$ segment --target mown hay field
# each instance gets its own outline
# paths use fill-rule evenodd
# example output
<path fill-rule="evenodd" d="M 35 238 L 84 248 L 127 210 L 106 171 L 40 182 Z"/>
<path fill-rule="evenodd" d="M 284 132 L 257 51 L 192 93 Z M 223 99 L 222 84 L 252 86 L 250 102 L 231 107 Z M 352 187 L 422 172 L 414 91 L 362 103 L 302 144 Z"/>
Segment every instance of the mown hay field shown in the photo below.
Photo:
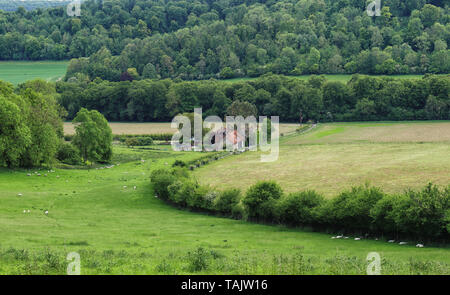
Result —
<path fill-rule="evenodd" d="M 448 185 L 450 181 L 450 122 L 439 123 L 404 123 L 324 124 L 310 132 L 300 135 L 285 136 L 281 141 L 278 161 L 267 163 L 260 163 L 260 152 L 249 152 L 213 163 L 206 168 L 196 169 L 194 173 L 200 182 L 221 188 L 236 187 L 244 190 L 259 180 L 276 180 L 286 192 L 292 192 L 311 189 L 319 191 L 329 197 L 333 197 L 339 192 L 352 186 L 367 183 L 381 187 L 387 192 L 394 193 L 410 188 L 420 188 L 430 182 L 440 185 Z"/>
<path fill-rule="evenodd" d="M 131 135 L 139 135 L 156 134 L 171 133 L 175 133 L 176 129 L 171 128 L 171 123 L 109 123 L 112 130 L 113 134 L 118 135 L 126 134 Z M 299 126 L 298 124 L 280 124 L 280 133 L 290 133 L 295 131 Z M 67 122 L 64 125 L 64 134 L 71 135 L 75 134 L 74 124 Z"/>

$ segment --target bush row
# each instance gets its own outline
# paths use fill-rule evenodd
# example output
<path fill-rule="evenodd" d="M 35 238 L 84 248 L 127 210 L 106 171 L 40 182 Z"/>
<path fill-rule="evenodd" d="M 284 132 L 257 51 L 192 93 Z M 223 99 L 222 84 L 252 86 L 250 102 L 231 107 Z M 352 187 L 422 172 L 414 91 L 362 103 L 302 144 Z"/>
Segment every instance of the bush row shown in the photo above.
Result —
<path fill-rule="evenodd" d="M 176 167 L 172 169 L 162 169 L 154 171 L 151 176 L 154 191 L 158 197 L 180 207 L 211 212 L 238 219 L 246 219 L 258 222 L 278 223 L 290 226 L 308 226 L 318 230 L 339 232 L 343 234 L 378 235 L 395 238 L 402 238 L 421 239 L 427 241 L 449 241 L 450 235 L 450 187 L 442 189 L 431 184 L 418 191 L 409 190 L 399 194 L 386 194 L 381 189 L 367 185 L 352 188 L 342 192 L 332 199 L 326 199 L 320 194 L 312 190 L 285 194 L 277 183 L 273 181 L 262 181 L 252 186 L 244 193 L 237 189 L 228 189 L 218 192 L 208 186 L 201 185 L 191 178 L 186 168 Z"/>
<path fill-rule="evenodd" d="M 114 135 L 114 140 L 124 143 L 129 139 L 141 138 L 142 139 L 147 138 L 151 138 L 152 140 L 163 141 L 171 141 L 173 134 L 169 133 L 166 133 L 162 134 L 153 134 L 133 135 Z"/>

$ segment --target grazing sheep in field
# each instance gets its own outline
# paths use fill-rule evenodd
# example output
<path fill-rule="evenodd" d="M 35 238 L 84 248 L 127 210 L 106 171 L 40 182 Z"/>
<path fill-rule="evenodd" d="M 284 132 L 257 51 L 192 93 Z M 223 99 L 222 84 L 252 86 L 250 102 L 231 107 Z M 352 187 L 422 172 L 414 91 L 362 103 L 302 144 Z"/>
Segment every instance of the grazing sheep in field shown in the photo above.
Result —
<path fill-rule="evenodd" d="M 423 244 L 417 244 L 416 247 L 421 248 L 425 247 L 424 246 Z"/>
<path fill-rule="evenodd" d="M 27 210 L 27 213 L 31 213 L 31 211 L 29 210 Z"/>
<path fill-rule="evenodd" d="M 331 239 L 335 239 L 337 238 L 333 236 L 332 238 L 331 236 Z"/>
<path fill-rule="evenodd" d="M 126 187 L 128 186 L 123 186 L 124 189 L 128 188 Z"/>
<path fill-rule="evenodd" d="M 340 239 L 344 237 L 341 235 L 338 236 L 336 236 L 336 239 Z"/>
<path fill-rule="evenodd" d="M 48 216 L 49 212 L 47 209 L 44 213 L 47 217 Z"/>
<path fill-rule="evenodd" d="M 137 188 L 137 186 L 134 186 L 134 190 L 138 189 Z"/>
<path fill-rule="evenodd" d="M 400 242 L 399 245 L 405 245 L 409 243 L 406 242 Z"/>
<path fill-rule="evenodd" d="M 356 238 L 353 240 L 357 241 L 361 240 L 361 238 Z"/>
<path fill-rule="evenodd" d="M 389 240 L 388 243 L 394 243 L 396 241 L 394 240 Z"/>
<path fill-rule="evenodd" d="M 29 174 L 28 172 L 27 176 L 31 176 L 30 172 Z"/>
<path fill-rule="evenodd" d="M 23 210 L 24 215 L 26 212 L 26 210 Z"/>

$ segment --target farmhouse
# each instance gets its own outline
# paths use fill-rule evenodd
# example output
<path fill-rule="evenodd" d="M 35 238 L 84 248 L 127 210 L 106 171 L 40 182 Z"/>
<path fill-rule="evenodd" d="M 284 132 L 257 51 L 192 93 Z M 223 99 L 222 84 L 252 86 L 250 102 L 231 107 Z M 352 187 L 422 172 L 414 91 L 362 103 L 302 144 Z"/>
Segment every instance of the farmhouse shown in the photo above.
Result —
<path fill-rule="evenodd" d="M 212 140 L 210 141 L 214 144 L 216 144 L 218 150 L 219 148 L 220 147 L 231 146 L 233 150 L 242 150 L 245 148 L 246 138 L 245 134 L 241 134 L 238 130 L 231 130 L 223 127 L 217 131 L 212 135 Z"/>

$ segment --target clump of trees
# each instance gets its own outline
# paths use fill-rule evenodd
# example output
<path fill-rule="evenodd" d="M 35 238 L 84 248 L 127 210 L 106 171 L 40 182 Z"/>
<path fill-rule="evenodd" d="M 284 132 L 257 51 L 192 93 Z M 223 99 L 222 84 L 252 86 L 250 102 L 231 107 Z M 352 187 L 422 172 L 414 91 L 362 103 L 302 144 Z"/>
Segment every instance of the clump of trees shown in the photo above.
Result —
<path fill-rule="evenodd" d="M 62 116 L 65 114 L 58 104 L 56 99 L 57 95 L 54 86 L 48 85 L 45 81 L 37 80 L 22 84 L 15 92 L 11 84 L 0 81 L 0 165 L 10 167 L 32 167 L 45 165 L 48 166 L 53 164 L 58 148 L 59 143 L 62 137 Z"/>
<path fill-rule="evenodd" d="M 424 241 L 450 241 L 450 186 L 446 188 L 440 188 L 431 184 L 418 191 L 411 190 L 397 194 L 386 194 L 380 188 L 368 186 L 354 187 L 339 194 L 334 198 L 326 199 L 320 194 L 312 190 L 293 193 L 286 195 L 275 181 L 261 181 L 252 186 L 244 194 L 238 189 L 226 189 L 220 193 L 210 187 L 198 184 L 187 172 L 185 168 L 177 167 L 173 169 L 160 169 L 153 172 L 151 176 L 151 182 L 158 197 L 179 207 L 206 211 L 238 219 L 249 219 L 254 221 L 276 223 L 292 226 L 309 226 L 317 230 L 338 232 L 344 234 L 383 236 L 387 238 L 403 238 L 420 239 Z"/>
<path fill-rule="evenodd" d="M 10 168 L 19 167 L 36 167 L 45 166 L 49 167 L 55 164 L 56 160 L 69 164 L 79 164 L 82 156 L 84 161 L 92 161 L 105 162 L 111 160 L 112 150 L 111 146 L 112 138 L 111 130 L 103 115 L 95 111 L 88 111 L 84 109 L 79 111 L 74 121 L 79 124 L 76 128 L 77 133 L 73 140 L 73 144 L 64 143 L 63 119 L 68 113 L 59 105 L 59 95 L 56 91 L 55 84 L 40 80 L 33 80 L 19 85 L 15 90 L 12 84 L 0 81 L 0 166 L 5 166 Z"/>
<path fill-rule="evenodd" d="M 427 75 L 420 79 L 395 79 L 387 77 L 374 77 L 354 74 L 348 83 L 337 81 L 330 81 L 322 76 L 311 76 L 308 81 L 279 75 L 268 74 L 254 80 L 231 83 L 215 80 L 197 82 L 174 80 L 151 80 L 112 82 L 97 79 L 94 83 L 76 82 L 57 82 L 57 90 L 60 95 L 60 103 L 69 113 L 68 117 L 73 119 L 81 107 L 98 110 L 110 121 L 171 121 L 176 114 L 193 112 L 195 106 L 202 107 L 204 116 L 215 115 L 221 117 L 238 114 L 250 115 L 279 116 L 282 122 L 305 122 L 309 120 L 318 121 L 418 120 L 450 120 L 450 76 Z"/>

